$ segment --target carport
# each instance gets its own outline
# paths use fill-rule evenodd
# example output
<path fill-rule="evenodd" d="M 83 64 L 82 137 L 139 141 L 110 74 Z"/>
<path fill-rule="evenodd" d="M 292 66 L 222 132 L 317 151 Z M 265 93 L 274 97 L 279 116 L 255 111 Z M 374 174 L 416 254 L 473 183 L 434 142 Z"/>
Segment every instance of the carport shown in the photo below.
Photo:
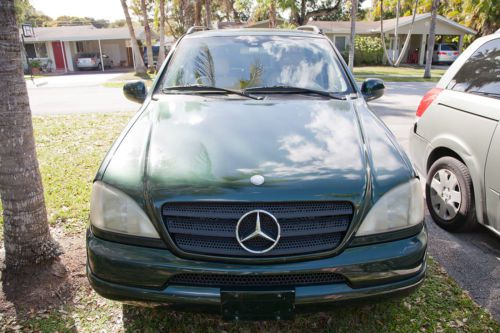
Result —
<path fill-rule="evenodd" d="M 431 15 L 430 13 L 416 14 L 409 46 L 406 54 L 403 59 L 403 63 L 410 63 L 423 65 L 426 51 Z M 468 34 L 473 36 L 477 32 L 440 15 L 437 15 L 436 30 L 437 41 L 444 40 L 456 42 L 461 53 L 462 52 L 464 36 Z M 309 23 L 321 29 L 335 44 L 340 52 L 348 48 L 350 43 L 350 22 L 338 21 L 314 21 Z M 356 34 L 362 36 L 381 37 L 380 21 L 368 22 L 370 21 L 360 21 L 356 23 Z M 383 21 L 385 39 L 390 57 L 394 51 L 396 43 L 395 39 L 396 19 L 389 19 Z M 407 35 L 411 26 L 412 16 L 400 17 L 397 26 L 399 50 L 402 50 Z"/>
<path fill-rule="evenodd" d="M 77 70 L 76 65 L 76 57 L 78 53 L 85 52 L 91 52 L 99 54 L 101 59 L 101 63 L 104 63 L 102 55 L 107 54 L 113 63 L 112 67 L 117 68 L 135 67 L 135 55 L 132 51 L 128 27 L 112 28 L 97 28 L 91 25 L 85 25 L 83 26 L 46 27 L 34 28 L 35 36 L 30 38 L 25 38 L 25 47 L 29 59 L 37 59 L 47 66 L 48 71 L 65 72 L 69 72 Z M 138 40 L 145 40 L 145 33 L 138 29 L 136 33 Z M 156 34 L 152 33 L 153 38 L 159 38 Z M 104 65 L 101 71 L 105 71 Z"/>

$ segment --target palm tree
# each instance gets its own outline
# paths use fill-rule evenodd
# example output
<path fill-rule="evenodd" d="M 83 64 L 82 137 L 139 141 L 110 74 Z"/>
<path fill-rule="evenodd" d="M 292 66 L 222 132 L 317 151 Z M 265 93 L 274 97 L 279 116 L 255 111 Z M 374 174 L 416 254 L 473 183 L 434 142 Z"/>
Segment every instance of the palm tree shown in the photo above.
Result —
<path fill-rule="evenodd" d="M 141 10 L 143 17 L 143 22 L 146 40 L 147 56 L 149 70 L 154 71 L 154 65 L 153 54 L 151 36 L 151 31 L 149 23 L 148 13 L 146 4 L 146 0 L 141 0 L 140 5 L 141 3 Z"/>
<path fill-rule="evenodd" d="M 276 28 L 276 0 L 270 0 L 269 7 L 269 27 L 272 28 Z"/>
<path fill-rule="evenodd" d="M 436 24 L 437 10 L 439 6 L 440 0 L 433 0 L 431 12 L 431 19 L 429 31 L 429 36 L 427 46 L 426 63 L 425 65 L 424 78 L 431 78 L 431 69 L 433 52 L 435 41 L 435 32 Z"/>
<path fill-rule="evenodd" d="M 195 0 L 195 7 L 194 24 L 196 26 L 201 26 L 201 10 L 202 4 L 201 0 Z"/>
<path fill-rule="evenodd" d="M 8 269 L 44 262 L 54 259 L 60 255 L 60 248 L 50 235 L 44 198 L 43 187 L 36 153 L 30 108 L 26 85 L 23 75 L 23 67 L 19 32 L 16 22 L 14 0 L 1 0 L 0 5 L 0 78 L 0 149 L 0 195 L 3 207 L 5 258 L 5 264 Z"/>
<path fill-rule="evenodd" d="M 158 55 L 157 64 L 157 68 L 158 70 L 161 66 L 165 58 L 165 0 L 159 0 L 160 22 L 159 21 L 160 33 L 160 47 Z"/>
<path fill-rule="evenodd" d="M 138 44 L 130 16 L 126 0 L 121 0 L 122 7 L 124 12 L 125 19 L 128 27 L 129 33 L 131 39 L 132 51 L 134 54 L 135 72 L 138 74 L 146 74 L 146 69 L 143 61 L 142 54 L 140 53 Z"/>
<path fill-rule="evenodd" d="M 208 29 L 209 28 L 211 27 L 211 0 L 205 0 L 205 10 L 206 18 L 205 23 Z"/>
<path fill-rule="evenodd" d="M 351 3 L 351 23 L 350 42 L 349 49 L 348 64 L 351 71 L 353 70 L 354 63 L 355 41 L 355 29 L 357 10 L 358 5 L 357 0 L 352 0 Z"/>

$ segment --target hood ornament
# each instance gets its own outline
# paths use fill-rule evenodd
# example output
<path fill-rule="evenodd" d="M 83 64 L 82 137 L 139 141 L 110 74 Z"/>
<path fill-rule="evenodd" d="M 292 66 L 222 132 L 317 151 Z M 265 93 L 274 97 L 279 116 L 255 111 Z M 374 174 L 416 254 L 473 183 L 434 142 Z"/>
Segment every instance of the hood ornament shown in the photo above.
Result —
<path fill-rule="evenodd" d="M 251 177 L 250 180 L 253 185 L 259 186 L 263 184 L 265 182 L 265 178 L 261 175 L 255 175 Z"/>
<path fill-rule="evenodd" d="M 275 216 L 268 212 L 263 210 L 253 210 L 243 215 L 239 220 L 236 227 L 236 237 L 237 241 L 242 248 L 248 252 L 256 254 L 260 254 L 268 252 L 274 248 L 278 243 L 281 233 L 281 228 Z"/>

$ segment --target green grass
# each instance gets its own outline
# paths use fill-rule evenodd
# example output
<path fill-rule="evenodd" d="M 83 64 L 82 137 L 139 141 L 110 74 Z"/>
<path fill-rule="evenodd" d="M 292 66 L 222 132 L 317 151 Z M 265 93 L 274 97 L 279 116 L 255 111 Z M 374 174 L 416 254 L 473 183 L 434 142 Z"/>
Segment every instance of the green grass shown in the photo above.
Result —
<path fill-rule="evenodd" d="M 421 288 L 407 298 L 381 302 L 376 304 L 342 306 L 322 313 L 297 315 L 295 321 L 277 322 L 223 322 L 219 316 L 188 313 L 174 312 L 166 308 L 143 308 L 126 305 L 103 299 L 83 286 L 77 291 L 74 304 L 42 314 L 32 314 L 16 323 L 28 331 L 55 332 L 68 332 L 72 331 L 85 332 L 204 332 L 352 332 L 500 332 L 500 326 L 483 310 L 476 305 L 447 275 L 439 265 L 431 259 L 429 263 L 428 277 Z M 3 327 L 0 320 L 0 332 Z"/>
<path fill-rule="evenodd" d="M 155 78 L 156 74 L 137 74 L 134 72 L 130 72 L 116 77 L 102 84 L 102 86 L 109 88 L 122 88 L 124 84 L 125 84 L 130 81 L 134 81 L 141 80 L 145 81 L 146 85 L 149 87 L 151 86 L 153 81 Z"/>
<path fill-rule="evenodd" d="M 445 69 L 431 69 L 431 79 L 423 79 L 424 68 L 406 67 L 397 67 L 399 68 L 388 66 L 363 66 L 361 67 L 354 67 L 353 72 L 356 78 L 361 81 L 369 77 L 376 77 L 388 82 L 438 82 L 441 77 L 446 71 Z"/>
<path fill-rule="evenodd" d="M 89 199 L 92 181 L 102 159 L 114 140 L 118 135 L 132 115 L 132 113 L 115 113 L 102 115 L 92 114 L 33 117 L 33 121 L 37 150 L 45 193 L 45 197 L 50 225 L 59 225 L 69 232 L 82 232 L 87 224 L 89 212 Z M 3 239 L 3 219 L 0 214 L 0 240 Z"/>
<path fill-rule="evenodd" d="M 222 322 L 218 316 L 173 312 L 165 308 L 138 308 L 103 299 L 91 290 L 83 278 L 84 284 L 73 286 L 75 294 L 72 302 L 58 308 L 36 313 L 18 314 L 16 318 L 0 315 L 0 332 L 8 331 L 14 327 L 24 331 L 59 332 L 154 332 L 162 331 L 186 332 L 269 332 L 273 331 L 296 332 L 324 331 L 331 332 L 500 332 L 500 325 L 492 320 L 489 314 L 472 301 L 444 271 L 435 261 L 430 259 L 427 279 L 419 290 L 407 298 L 369 305 L 342 307 L 318 314 L 300 315 L 292 322 L 273 322 L 251 323 Z M 113 114 L 98 114 L 34 117 L 34 125 L 38 153 L 45 190 L 50 223 L 59 227 L 66 236 L 77 234 L 81 237 L 88 222 L 90 189 L 92 180 L 101 160 L 133 113 Z"/>

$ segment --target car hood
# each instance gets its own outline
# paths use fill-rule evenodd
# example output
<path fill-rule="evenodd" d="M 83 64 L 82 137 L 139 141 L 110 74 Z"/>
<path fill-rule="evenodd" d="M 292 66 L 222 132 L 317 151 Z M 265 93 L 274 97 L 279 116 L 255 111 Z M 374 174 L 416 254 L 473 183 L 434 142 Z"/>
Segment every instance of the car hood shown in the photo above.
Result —
<path fill-rule="evenodd" d="M 384 164 L 393 156 L 397 161 L 397 169 L 408 169 L 392 141 L 384 139 L 388 132 L 366 109 L 360 117 L 355 109 L 356 103 L 349 100 L 304 99 L 248 100 L 220 98 L 207 98 L 183 95 L 179 96 L 161 96 L 156 100 L 152 100 L 112 151 L 103 179 L 140 199 L 145 192 L 157 203 L 169 201 L 214 200 L 282 201 L 289 200 L 346 200 L 358 205 L 363 199 L 370 177 L 378 178 L 377 170 L 387 171 L 387 167 L 377 168 L 373 163 Z M 367 126 L 381 138 L 372 140 L 381 155 L 378 162 L 369 148 L 371 140 L 364 138 L 361 117 L 367 117 Z M 265 183 L 257 187 L 250 182 L 252 175 L 263 175 Z M 357 107 L 366 105 L 363 100 Z"/>

